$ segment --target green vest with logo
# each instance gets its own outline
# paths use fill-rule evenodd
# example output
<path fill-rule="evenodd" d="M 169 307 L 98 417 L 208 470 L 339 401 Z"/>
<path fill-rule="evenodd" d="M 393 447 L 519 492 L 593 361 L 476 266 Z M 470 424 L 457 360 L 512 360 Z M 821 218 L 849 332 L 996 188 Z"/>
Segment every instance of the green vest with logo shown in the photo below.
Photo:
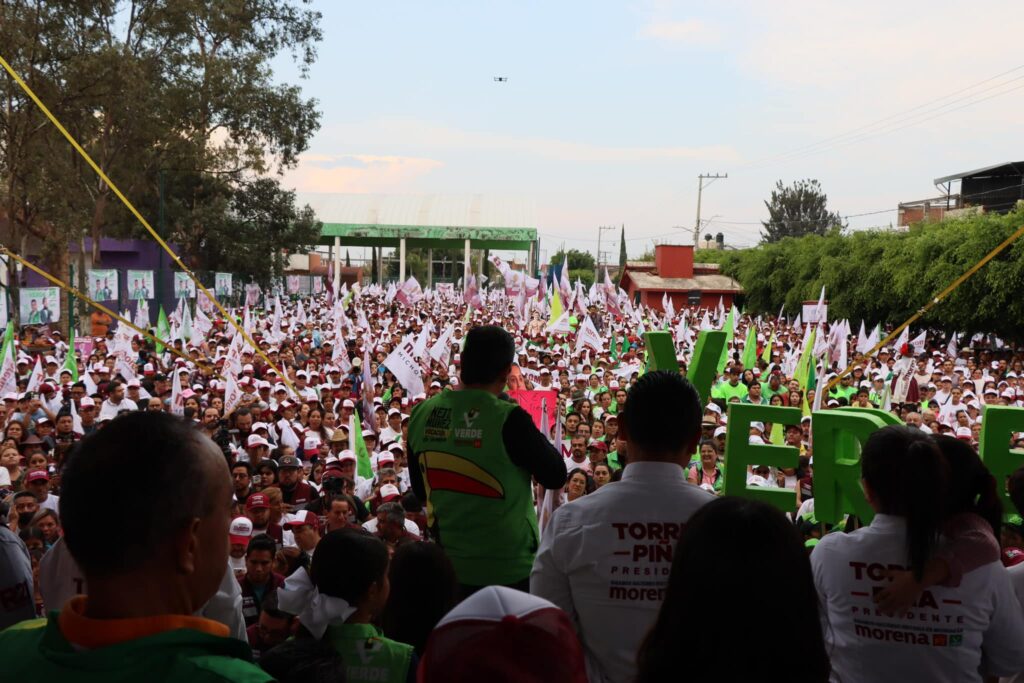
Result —
<path fill-rule="evenodd" d="M 251 650 L 247 643 L 234 638 L 217 636 L 186 628 L 169 630 L 95 649 L 78 650 L 63 636 L 58 623 L 58 612 L 53 611 L 48 618 L 20 622 L 0 632 L 0 659 L 3 663 L 0 681 L 72 681 L 84 683 L 134 683 L 141 681 L 160 683 L 176 683 L 182 681 L 193 683 L 269 683 L 273 678 L 253 663 Z"/>
<path fill-rule="evenodd" d="M 370 624 L 342 624 L 328 626 L 324 638 L 342 657 L 345 663 L 347 683 L 403 683 L 408 680 L 408 673 L 414 650 L 413 646 L 397 642 L 384 637 L 376 627 Z"/>
<path fill-rule="evenodd" d="M 436 531 L 461 583 L 476 586 L 513 584 L 529 577 L 538 543 L 539 535 L 530 473 L 512 463 L 504 447 L 502 433 L 504 422 L 517 405 L 480 390 L 458 390 L 440 394 L 416 407 L 411 416 L 409 431 L 410 450 L 418 455 L 418 466 L 426 489 L 428 522 Z"/>

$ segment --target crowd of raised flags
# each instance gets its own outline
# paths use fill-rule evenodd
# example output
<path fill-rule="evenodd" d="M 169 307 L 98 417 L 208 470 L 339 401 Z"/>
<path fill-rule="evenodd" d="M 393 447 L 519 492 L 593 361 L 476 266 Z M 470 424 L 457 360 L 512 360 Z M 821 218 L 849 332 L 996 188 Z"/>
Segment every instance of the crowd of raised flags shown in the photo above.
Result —
<path fill-rule="evenodd" d="M 949 400 L 948 377 L 954 387 L 965 382 L 964 408 L 985 402 L 983 392 L 995 388 L 997 402 L 1018 403 L 1019 367 L 981 366 L 974 347 L 995 356 L 1017 360 L 1006 345 L 995 336 L 974 334 L 960 354 L 957 332 L 919 332 L 913 336 L 905 327 L 895 342 L 880 348 L 882 325 L 860 322 L 856 335 L 849 320 L 825 321 L 825 290 L 813 311 L 813 323 L 780 313 L 775 316 L 749 316 L 735 307 L 675 308 L 668 294 L 661 301 L 661 310 L 635 305 L 608 277 L 588 288 L 568 282 L 566 262 L 557 278 L 531 278 L 492 256 L 503 286 L 486 286 L 486 277 L 470 275 L 460 292 L 448 284 L 424 291 L 415 278 L 385 287 L 332 287 L 320 296 L 286 301 L 268 296 L 264 306 L 234 311 L 248 336 L 265 355 L 305 345 L 311 350 L 309 385 L 330 389 L 335 399 L 354 398 L 362 404 L 366 428 L 378 428 L 372 416 L 374 398 L 379 402 L 393 377 L 405 392 L 405 414 L 434 381 L 446 387 L 457 382 L 456 362 L 462 337 L 472 324 L 494 323 L 515 331 L 520 352 L 518 374 L 527 389 L 548 388 L 540 382 L 542 368 L 552 373 L 550 386 L 558 390 L 564 415 L 578 408 L 577 383 L 586 387 L 585 398 L 610 389 L 613 381 L 625 387 L 649 366 L 643 333 L 660 329 L 670 333 L 682 365 L 690 361 L 697 333 L 715 329 L 726 331 L 726 343 L 717 366 L 716 387 L 725 384 L 730 370 L 742 373 L 741 387 L 776 374 L 784 386 L 796 389 L 782 394 L 782 405 L 791 405 L 797 394 L 804 413 L 828 407 L 831 400 L 848 406 L 862 387 L 875 408 L 892 409 L 919 400 L 919 396 L 934 388 L 942 415 L 934 416 L 956 430 L 956 416 L 941 409 Z M 293 391 L 278 375 L 271 386 L 270 402 L 260 400 L 254 386 L 240 384 L 245 366 L 264 367 L 262 356 L 224 320 L 213 319 L 199 306 L 194 309 L 183 298 L 167 316 L 161 306 L 153 334 L 178 352 L 177 356 L 158 344 L 155 370 L 171 375 L 170 411 L 183 413 L 183 391 L 193 392 L 205 401 L 221 395 L 226 415 L 253 402 L 272 410 Z M 84 357 L 75 358 L 73 334 L 68 344 L 57 341 L 53 356 L 36 358 L 18 350 L 11 327 L 7 329 L 0 363 L 0 393 L 37 392 L 44 380 L 65 391 L 71 382 L 83 381 L 87 395 L 100 397 L 105 368 L 124 382 L 142 380 L 141 337 L 125 324 L 114 328 L 108 337 L 82 346 L 93 351 Z M 372 387 L 375 396 L 335 396 L 339 387 L 330 384 L 331 369 L 349 374 L 354 357 L 362 360 L 363 387 Z M 853 387 L 833 381 L 851 363 L 862 369 Z M 134 321 L 142 328 L 150 318 L 146 302 L 140 302 Z M 278 370 L 294 374 L 300 368 L 281 359 Z M 942 361 L 953 360 L 953 371 L 942 371 Z M 885 391 L 878 392 L 871 381 L 880 377 Z M 917 413 L 930 410 L 927 403 L 917 405 Z M 980 369 L 982 384 L 969 375 Z M 730 393 L 747 401 L 745 390 Z"/>
<path fill-rule="evenodd" d="M 314 296 L 268 296 L 261 304 L 230 310 L 234 323 L 182 299 L 168 315 L 160 308 L 153 328 L 143 301 L 134 320 L 161 341 L 156 345 L 125 324 L 113 326 L 105 337 L 52 336 L 53 353 L 39 354 L 21 346 L 12 324 L 7 327 L 0 353 L 0 396 L 3 402 L 3 435 L 0 498 L 7 500 L 43 481 L 54 505 L 60 494 L 60 470 L 72 444 L 126 411 L 165 411 L 191 420 L 220 446 L 230 464 L 248 463 L 252 483 L 236 491 L 234 534 L 253 533 L 251 501 L 273 506 L 269 527 L 280 524 L 282 552 L 312 553 L 305 527 L 324 533 L 338 526 L 360 526 L 393 546 L 410 538 L 431 540 L 421 502 L 411 490 L 408 468 L 408 425 L 413 408 L 437 393 L 460 388 L 461 353 L 470 328 L 496 324 L 512 333 L 516 357 L 506 389 L 507 398 L 520 404 L 563 456 L 569 479 L 562 490 L 534 489 L 541 535 L 557 509 L 620 477 L 630 455 L 617 423 L 631 386 L 648 371 L 677 366 L 688 373 L 702 397 L 702 440 L 686 470 L 686 480 L 715 494 L 721 493 L 731 403 L 796 407 L 805 418 L 797 425 L 775 425 L 754 421 L 738 435 L 751 444 L 795 446 L 801 456 L 795 469 L 744 464 L 747 487 L 789 488 L 796 494 L 791 517 L 804 525 L 808 543 L 814 541 L 812 412 L 850 406 L 888 411 L 920 431 L 951 435 L 977 449 L 985 405 L 1024 406 L 1024 355 L 992 335 L 892 328 L 874 321 L 829 320 L 826 293 L 800 314 L 754 315 L 735 306 L 678 307 L 667 294 L 657 309 L 634 304 L 606 273 L 591 287 L 569 282 L 567 262 L 553 278 L 531 278 L 495 257 L 491 260 L 501 280 L 470 274 L 462 288 L 446 283 L 424 289 L 414 277 L 384 286 L 331 283 Z M 328 522 L 327 509 L 340 491 L 351 497 L 346 517 Z M 12 530 L 32 540 L 34 517 L 12 515 Z M 702 343 L 712 336 L 726 340 L 710 359 L 697 360 Z M 382 521 L 403 511 L 404 529 Z M 296 556 L 275 556 L 284 573 Z M 284 470 L 298 470 L 298 481 L 285 482 Z M 1017 518 L 1013 527 L 1024 537 L 1024 524 Z M 1024 434 L 1013 434 L 1016 445 L 1024 445 Z"/>

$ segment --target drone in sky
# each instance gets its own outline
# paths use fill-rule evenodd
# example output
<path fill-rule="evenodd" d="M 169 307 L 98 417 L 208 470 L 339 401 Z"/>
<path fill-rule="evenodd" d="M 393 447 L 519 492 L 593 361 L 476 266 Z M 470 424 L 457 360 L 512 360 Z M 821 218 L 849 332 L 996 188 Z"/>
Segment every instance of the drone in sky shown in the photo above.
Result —
<path fill-rule="evenodd" d="M 495 82 L 499 82 L 501 83 L 508 82 L 508 77 L 500 76 L 495 76 L 494 79 Z"/>

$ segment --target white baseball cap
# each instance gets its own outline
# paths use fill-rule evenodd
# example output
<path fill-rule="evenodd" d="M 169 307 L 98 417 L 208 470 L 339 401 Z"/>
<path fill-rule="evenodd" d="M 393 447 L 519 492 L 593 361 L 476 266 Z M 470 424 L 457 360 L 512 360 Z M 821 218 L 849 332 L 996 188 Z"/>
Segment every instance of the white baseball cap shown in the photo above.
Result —
<path fill-rule="evenodd" d="M 253 532 L 253 524 L 251 520 L 246 517 L 238 517 L 233 519 L 229 528 L 229 536 L 231 544 L 248 544 Z"/>

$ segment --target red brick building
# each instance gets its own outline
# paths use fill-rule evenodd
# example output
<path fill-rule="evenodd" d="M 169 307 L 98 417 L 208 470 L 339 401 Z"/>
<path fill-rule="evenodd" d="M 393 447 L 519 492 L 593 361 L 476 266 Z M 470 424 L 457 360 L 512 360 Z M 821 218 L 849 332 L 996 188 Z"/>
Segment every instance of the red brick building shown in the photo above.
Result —
<path fill-rule="evenodd" d="M 742 293 L 742 288 L 736 280 L 720 273 L 718 264 L 694 263 L 694 247 L 685 245 L 656 245 L 654 262 L 628 261 L 619 279 L 619 286 L 628 293 L 634 305 L 642 304 L 662 311 L 662 297 L 667 293 L 677 311 L 685 306 L 716 307 L 721 299 L 726 309 L 731 306 L 736 295 Z"/>

